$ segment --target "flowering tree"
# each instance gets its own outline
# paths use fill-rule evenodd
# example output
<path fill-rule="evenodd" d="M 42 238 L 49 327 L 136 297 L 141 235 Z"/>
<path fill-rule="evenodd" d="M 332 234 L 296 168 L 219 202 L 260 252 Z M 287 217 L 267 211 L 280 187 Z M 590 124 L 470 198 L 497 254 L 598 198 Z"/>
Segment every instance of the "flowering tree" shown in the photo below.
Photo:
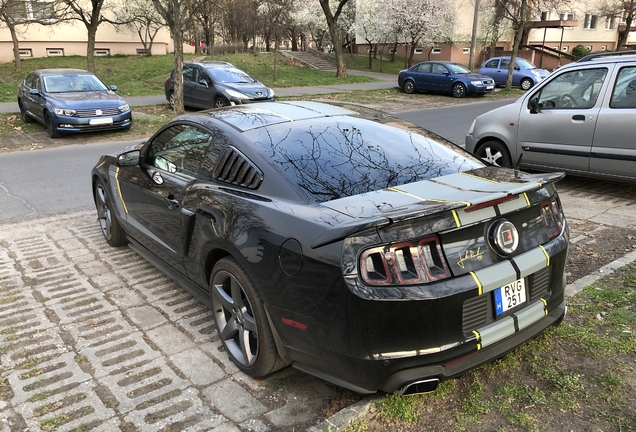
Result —
<path fill-rule="evenodd" d="M 358 4 L 355 24 L 354 29 L 357 35 L 363 38 L 369 46 L 369 69 L 371 69 L 374 56 L 378 44 L 384 44 L 394 32 L 394 30 L 384 11 L 386 10 L 386 0 L 367 0 Z"/>
<path fill-rule="evenodd" d="M 297 2 L 296 1 L 294 10 L 292 14 L 292 18 L 300 27 L 304 29 L 309 37 L 315 42 L 318 49 L 322 49 L 324 40 L 329 31 L 325 17 L 319 2 L 308 0 L 301 0 Z"/>
<path fill-rule="evenodd" d="M 617 21 L 623 21 L 625 24 L 625 31 L 619 32 L 617 44 L 617 49 L 620 50 L 626 45 L 632 25 L 636 20 L 636 0 L 602 0 L 599 8 L 603 16 L 607 17 L 607 19 L 613 19 Z"/>
<path fill-rule="evenodd" d="M 441 2 L 434 0 L 398 0 L 387 3 L 387 14 L 393 21 L 393 25 L 398 32 L 399 37 L 410 45 L 410 51 L 408 57 L 408 66 L 412 66 L 414 51 L 417 46 L 451 42 L 455 26 L 456 7 L 454 2 L 447 1 Z"/>

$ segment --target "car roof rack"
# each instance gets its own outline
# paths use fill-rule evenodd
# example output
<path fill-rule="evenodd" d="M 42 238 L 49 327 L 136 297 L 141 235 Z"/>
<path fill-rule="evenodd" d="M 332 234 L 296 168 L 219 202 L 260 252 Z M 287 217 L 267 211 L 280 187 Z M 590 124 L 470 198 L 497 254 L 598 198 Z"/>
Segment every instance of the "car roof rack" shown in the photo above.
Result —
<path fill-rule="evenodd" d="M 576 62 L 584 62 L 594 60 L 600 58 L 620 56 L 629 55 L 636 55 L 636 50 L 630 50 L 626 51 L 619 51 L 591 54 L 583 57 Z"/>

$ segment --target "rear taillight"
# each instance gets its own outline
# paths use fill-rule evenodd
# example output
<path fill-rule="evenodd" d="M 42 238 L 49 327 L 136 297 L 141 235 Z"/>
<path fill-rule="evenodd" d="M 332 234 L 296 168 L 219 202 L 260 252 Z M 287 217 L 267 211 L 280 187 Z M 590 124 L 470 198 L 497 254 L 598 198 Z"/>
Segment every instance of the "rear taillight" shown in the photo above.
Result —
<path fill-rule="evenodd" d="M 450 273 L 439 243 L 439 239 L 435 235 L 416 242 L 407 242 L 391 245 L 381 246 L 366 250 L 361 254 L 360 265 L 362 280 L 369 285 L 406 285 L 431 282 L 449 277 Z"/>
<path fill-rule="evenodd" d="M 543 203 L 541 207 L 541 215 L 545 229 L 548 235 L 549 239 L 551 239 L 559 235 L 563 229 L 565 218 L 561 205 L 557 197 L 553 196 L 549 201 Z"/>

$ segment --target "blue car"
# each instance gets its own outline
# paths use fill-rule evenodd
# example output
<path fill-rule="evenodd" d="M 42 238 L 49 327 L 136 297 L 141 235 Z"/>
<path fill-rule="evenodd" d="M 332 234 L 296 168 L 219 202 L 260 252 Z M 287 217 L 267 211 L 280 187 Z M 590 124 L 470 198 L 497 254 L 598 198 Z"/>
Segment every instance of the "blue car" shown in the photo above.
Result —
<path fill-rule="evenodd" d="M 113 85 L 109 88 L 93 74 L 85 70 L 71 69 L 44 69 L 31 72 L 18 87 L 18 100 L 22 121 L 29 123 L 36 121 L 46 126 L 48 134 L 53 138 L 69 133 L 111 130 L 128 130 L 132 124 L 132 115 L 129 105 L 115 93 L 117 87 Z"/>
<path fill-rule="evenodd" d="M 417 92 L 423 92 L 427 91 L 449 93 L 458 98 L 462 98 L 468 95 L 482 95 L 494 91 L 495 83 L 490 77 L 474 73 L 464 66 L 457 63 L 442 61 L 436 62 L 423 62 L 415 65 L 408 69 L 400 71 L 398 77 L 398 84 L 405 93 L 411 94 Z"/>
<path fill-rule="evenodd" d="M 517 58 L 515 63 L 516 65 L 513 73 L 512 82 L 512 86 L 518 86 L 524 91 L 528 90 L 548 76 L 550 72 L 546 70 L 537 68 L 534 64 L 527 60 L 522 58 Z M 505 85 L 506 83 L 511 57 L 509 56 L 490 58 L 484 63 L 478 71 L 478 73 L 489 76 L 494 79 L 496 85 Z"/>

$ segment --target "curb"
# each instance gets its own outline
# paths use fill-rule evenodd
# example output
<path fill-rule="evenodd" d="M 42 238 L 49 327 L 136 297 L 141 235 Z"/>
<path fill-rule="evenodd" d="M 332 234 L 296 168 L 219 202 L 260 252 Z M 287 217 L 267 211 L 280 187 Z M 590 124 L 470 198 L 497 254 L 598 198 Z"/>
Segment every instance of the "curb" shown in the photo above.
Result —
<path fill-rule="evenodd" d="M 341 428 L 345 428 L 357 420 L 365 420 L 373 415 L 372 408 L 374 402 L 382 398 L 384 395 L 375 394 L 352 405 L 340 411 L 326 419 L 311 427 L 307 428 L 305 432 L 334 432 Z M 624 256 L 581 278 L 570 284 L 566 284 L 565 293 L 566 297 L 571 297 L 575 295 L 586 287 L 592 284 L 602 277 L 606 276 L 623 267 L 636 261 L 636 251 L 628 253 Z"/>

